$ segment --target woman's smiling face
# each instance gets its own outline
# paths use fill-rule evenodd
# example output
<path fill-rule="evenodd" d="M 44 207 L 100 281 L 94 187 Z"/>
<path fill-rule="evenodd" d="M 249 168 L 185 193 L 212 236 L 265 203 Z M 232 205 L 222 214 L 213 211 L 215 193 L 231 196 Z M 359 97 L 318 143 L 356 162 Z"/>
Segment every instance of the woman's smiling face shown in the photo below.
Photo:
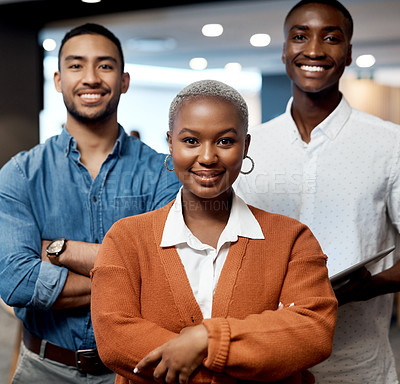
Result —
<path fill-rule="evenodd" d="M 247 153 L 250 137 L 247 133 L 236 107 L 231 103 L 218 97 L 204 96 L 184 101 L 180 107 L 175 117 L 172 130 L 167 134 L 175 171 L 182 184 L 185 194 L 189 193 L 201 199 L 211 199 L 216 198 L 226 193 L 230 194 L 232 185 L 238 176 L 240 171 L 243 159 Z"/>

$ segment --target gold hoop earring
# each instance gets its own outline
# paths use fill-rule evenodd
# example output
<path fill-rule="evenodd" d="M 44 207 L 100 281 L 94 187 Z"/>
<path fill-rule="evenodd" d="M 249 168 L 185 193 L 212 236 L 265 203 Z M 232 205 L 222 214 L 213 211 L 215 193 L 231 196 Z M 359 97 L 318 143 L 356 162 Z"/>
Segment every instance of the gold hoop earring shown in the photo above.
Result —
<path fill-rule="evenodd" d="M 164 162 L 164 166 L 167 171 L 173 172 L 174 170 L 174 168 L 170 169 L 171 168 L 168 168 L 167 162 L 169 158 L 173 158 L 172 157 L 169 153 L 165 158 Z"/>
<path fill-rule="evenodd" d="M 241 174 L 247 175 L 251 173 L 254 169 L 255 165 L 254 160 L 249 156 L 247 154 L 245 158 L 249 159 L 251 162 L 251 167 L 249 171 L 240 171 Z"/>

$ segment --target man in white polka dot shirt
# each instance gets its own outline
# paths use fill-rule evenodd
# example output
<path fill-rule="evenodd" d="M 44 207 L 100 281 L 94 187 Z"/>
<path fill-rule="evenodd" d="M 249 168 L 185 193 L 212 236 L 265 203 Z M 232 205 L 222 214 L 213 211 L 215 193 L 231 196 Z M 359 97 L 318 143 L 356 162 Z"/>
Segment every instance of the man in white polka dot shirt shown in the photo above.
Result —
<path fill-rule="evenodd" d="M 285 41 L 282 57 L 288 75 L 292 82 L 292 97 L 284 114 L 250 131 L 252 138 L 249 154 L 256 164 L 252 174 L 240 177 L 236 185 L 237 192 L 247 203 L 269 211 L 294 217 L 309 226 L 319 241 L 328 258 L 328 267 L 331 276 L 359 262 L 392 245 L 400 228 L 400 126 L 379 119 L 351 108 L 339 91 L 339 80 L 345 69 L 351 62 L 351 39 L 354 25 L 351 16 L 340 2 L 329 0 L 303 0 L 292 8 L 284 23 Z M 391 384 L 398 383 L 393 355 L 388 337 L 393 301 L 392 292 L 400 290 L 400 264 L 395 264 L 393 253 L 355 276 L 352 282 L 336 292 L 340 306 L 332 356 L 312 370 L 318 383 L 356 383 Z"/>

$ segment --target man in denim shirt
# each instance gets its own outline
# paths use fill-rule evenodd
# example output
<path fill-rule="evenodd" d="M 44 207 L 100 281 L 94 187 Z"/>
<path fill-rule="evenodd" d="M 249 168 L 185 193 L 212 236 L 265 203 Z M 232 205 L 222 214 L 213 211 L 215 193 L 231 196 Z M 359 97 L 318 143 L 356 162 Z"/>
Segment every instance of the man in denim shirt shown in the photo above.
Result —
<path fill-rule="evenodd" d="M 21 353 L 13 383 L 113 383 L 115 377 L 101 362 L 97 354 L 90 314 L 90 272 L 104 235 L 116 220 L 155 209 L 164 205 L 174 198 L 180 185 L 174 173 L 164 169 L 164 155 L 159 154 L 134 137 L 129 137 L 117 122 L 117 111 L 120 95 L 128 90 L 129 74 L 123 72 L 124 62 L 120 42 L 110 31 L 98 25 L 88 24 L 72 29 L 64 38 L 59 53 L 59 71 L 54 74 L 55 87 L 62 93 L 67 110 L 67 122 L 61 134 L 30 150 L 16 155 L 0 170 L 0 295 L 8 305 L 15 307 L 15 312 L 24 325 Z"/>

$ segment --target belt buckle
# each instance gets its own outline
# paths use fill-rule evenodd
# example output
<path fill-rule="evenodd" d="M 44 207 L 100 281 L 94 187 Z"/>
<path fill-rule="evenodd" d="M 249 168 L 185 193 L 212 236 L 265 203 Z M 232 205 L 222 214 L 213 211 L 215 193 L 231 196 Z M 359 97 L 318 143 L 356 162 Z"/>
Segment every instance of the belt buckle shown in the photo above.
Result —
<path fill-rule="evenodd" d="M 80 372 L 85 373 L 96 373 L 100 371 L 104 366 L 100 359 L 98 354 L 97 349 L 88 349 L 84 350 L 79 350 L 75 352 L 76 367 Z"/>

